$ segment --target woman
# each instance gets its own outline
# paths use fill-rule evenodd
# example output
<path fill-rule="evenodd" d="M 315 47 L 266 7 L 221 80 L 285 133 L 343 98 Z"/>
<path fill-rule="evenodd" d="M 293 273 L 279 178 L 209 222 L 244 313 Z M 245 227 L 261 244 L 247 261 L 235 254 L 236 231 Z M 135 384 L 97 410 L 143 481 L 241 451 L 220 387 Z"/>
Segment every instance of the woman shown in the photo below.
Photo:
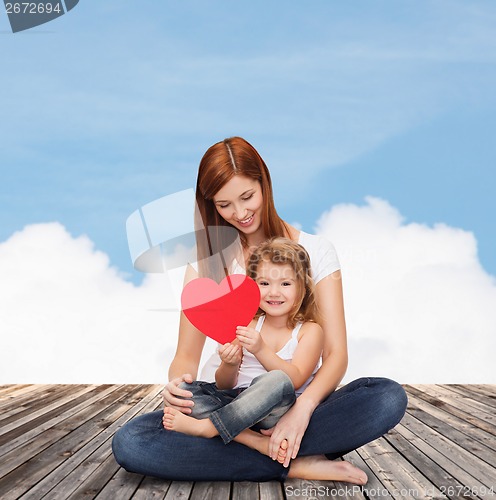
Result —
<path fill-rule="evenodd" d="M 196 198 L 203 225 L 212 227 L 233 226 L 238 232 L 242 243 L 245 263 L 253 249 L 266 239 L 277 236 L 288 237 L 305 247 L 311 259 L 317 305 L 322 317 L 321 323 L 324 333 L 322 364 L 311 383 L 297 399 L 294 405 L 277 423 L 270 436 L 270 458 L 238 443 L 224 446 L 221 440 L 194 437 L 165 430 L 162 425 L 162 411 L 155 412 L 135 418 L 117 432 L 113 441 L 113 450 L 117 462 L 129 471 L 176 480 L 197 480 L 252 481 L 283 480 L 287 477 L 321 480 L 338 480 L 363 483 L 363 472 L 345 462 L 332 460 L 379 437 L 396 425 L 404 415 L 407 401 L 405 392 L 398 383 L 382 378 L 361 378 L 336 390 L 346 371 L 348 360 L 341 276 L 339 265 L 333 246 L 323 238 L 299 231 L 282 220 L 275 211 L 270 175 L 266 165 L 256 150 L 243 138 L 235 137 L 218 143 L 209 148 L 200 162 L 196 191 Z M 177 351 L 169 370 L 169 382 L 163 392 L 165 405 L 189 415 L 192 404 L 190 392 L 178 386 L 184 382 L 189 383 L 196 379 L 205 337 L 181 314 Z M 214 353 L 202 374 L 202 379 L 210 378 L 221 360 Z M 200 257 L 208 255 L 200 244 L 199 251 Z M 240 272 L 231 266 L 230 272 Z"/>

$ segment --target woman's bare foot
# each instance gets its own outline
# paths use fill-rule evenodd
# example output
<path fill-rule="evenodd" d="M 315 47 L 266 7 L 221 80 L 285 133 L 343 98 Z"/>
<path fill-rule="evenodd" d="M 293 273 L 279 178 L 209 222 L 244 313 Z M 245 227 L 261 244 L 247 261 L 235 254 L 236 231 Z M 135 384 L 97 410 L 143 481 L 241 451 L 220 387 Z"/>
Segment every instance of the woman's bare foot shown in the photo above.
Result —
<path fill-rule="evenodd" d="M 322 455 L 314 456 L 299 457 L 291 461 L 288 477 L 312 480 L 331 480 L 347 482 L 359 485 L 364 485 L 368 480 L 367 475 L 360 469 L 345 461 L 337 460 L 333 461 L 328 459 Z"/>
<path fill-rule="evenodd" d="M 172 408 L 164 408 L 163 424 L 165 429 L 191 435 L 210 438 L 216 436 L 218 433 L 215 427 L 209 419 L 202 419 L 198 420 L 192 417 L 188 416 L 177 410 Z"/>

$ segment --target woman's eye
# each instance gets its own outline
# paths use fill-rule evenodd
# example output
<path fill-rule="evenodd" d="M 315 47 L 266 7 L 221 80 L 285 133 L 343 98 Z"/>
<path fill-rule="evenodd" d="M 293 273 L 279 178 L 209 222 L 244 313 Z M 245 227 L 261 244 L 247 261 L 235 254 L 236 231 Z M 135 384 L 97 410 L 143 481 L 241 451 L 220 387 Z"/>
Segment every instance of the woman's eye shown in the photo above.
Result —
<path fill-rule="evenodd" d="M 241 199 L 244 201 L 246 201 L 252 198 L 254 193 L 253 193 L 248 196 L 244 198 Z"/>
<path fill-rule="evenodd" d="M 219 208 L 223 209 L 228 207 L 228 204 L 224 205 L 218 205 Z"/>

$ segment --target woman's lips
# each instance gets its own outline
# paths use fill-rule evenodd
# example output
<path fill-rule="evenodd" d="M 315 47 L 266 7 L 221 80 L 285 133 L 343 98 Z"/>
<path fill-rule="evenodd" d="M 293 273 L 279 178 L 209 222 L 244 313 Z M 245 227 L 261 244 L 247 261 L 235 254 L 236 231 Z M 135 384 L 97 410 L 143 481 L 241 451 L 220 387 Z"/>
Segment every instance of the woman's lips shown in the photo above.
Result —
<path fill-rule="evenodd" d="M 247 218 L 242 221 L 236 221 L 243 227 L 247 227 L 251 225 L 254 219 L 254 214 L 251 215 L 251 216 Z"/>

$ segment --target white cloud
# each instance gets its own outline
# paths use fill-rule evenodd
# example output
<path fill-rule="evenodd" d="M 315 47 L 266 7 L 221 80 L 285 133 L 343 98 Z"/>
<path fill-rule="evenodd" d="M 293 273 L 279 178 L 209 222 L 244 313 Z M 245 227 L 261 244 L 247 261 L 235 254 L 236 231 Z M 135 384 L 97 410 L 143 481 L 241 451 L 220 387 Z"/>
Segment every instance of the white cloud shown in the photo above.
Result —
<path fill-rule="evenodd" d="M 404 383 L 451 382 L 471 383 L 496 381 L 492 360 L 495 351 L 496 299 L 496 280 L 484 271 L 477 258 L 476 241 L 471 233 L 441 224 L 431 227 L 413 223 L 405 224 L 399 212 L 385 201 L 368 197 L 366 206 L 336 205 L 319 219 L 317 232 L 326 235 L 337 247 L 343 269 L 350 352 L 350 365 L 345 381 L 361 376 L 387 376 Z M 148 275 L 140 287 L 129 283 L 110 265 L 106 255 L 94 249 L 92 242 L 85 236 L 74 238 L 58 223 L 30 225 L 0 245 L 0 330 L 2 334 L 2 348 L 0 356 L 0 383 L 163 383 L 177 343 L 178 312 L 170 310 L 175 302 L 166 275 Z M 203 360 L 213 347 L 209 342 Z"/>
<path fill-rule="evenodd" d="M 431 227 L 415 223 L 405 224 L 400 213 L 385 201 L 369 197 L 365 206 L 337 205 L 321 216 L 316 232 L 326 235 L 336 245 L 343 269 L 350 355 L 350 364 L 346 381 L 361 376 L 388 376 L 401 382 L 424 383 L 440 382 L 481 383 L 494 383 L 496 379 L 492 357 L 496 349 L 496 282 L 493 276 L 488 275 L 478 262 L 476 241 L 472 233 L 441 224 Z"/>
<path fill-rule="evenodd" d="M 111 267 L 106 254 L 94 250 L 92 242 L 85 236 L 74 238 L 58 223 L 30 225 L 0 245 L 0 304 L 0 326 L 2 333 L 2 348 L 0 358 L 0 383 L 91 383 L 106 382 L 123 383 L 140 382 L 159 383 L 166 380 L 168 365 L 174 353 L 177 336 L 177 313 L 160 311 L 167 307 L 169 290 L 166 275 L 149 275 L 140 288 L 128 283 Z"/>

